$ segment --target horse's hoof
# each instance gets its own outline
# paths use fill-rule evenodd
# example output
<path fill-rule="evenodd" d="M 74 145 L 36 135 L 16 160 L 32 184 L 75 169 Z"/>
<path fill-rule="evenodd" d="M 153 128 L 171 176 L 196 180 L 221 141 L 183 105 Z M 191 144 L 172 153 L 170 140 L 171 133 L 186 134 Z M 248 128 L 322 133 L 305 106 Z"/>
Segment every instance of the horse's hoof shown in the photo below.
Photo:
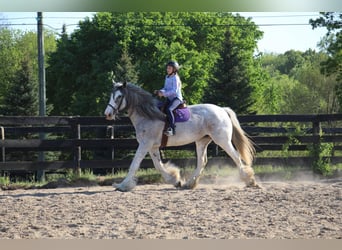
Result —
<path fill-rule="evenodd" d="M 186 190 L 188 190 L 192 188 L 188 185 L 183 185 L 181 188 L 181 189 Z"/>
<path fill-rule="evenodd" d="M 112 186 L 114 187 L 114 191 L 125 192 L 127 191 L 123 189 L 119 186 L 121 185 L 119 184 L 114 183 Z"/>
<path fill-rule="evenodd" d="M 193 184 L 185 183 L 184 186 L 183 184 L 181 188 L 184 190 L 189 190 L 194 189 L 194 185 Z"/>
<path fill-rule="evenodd" d="M 254 181 L 245 186 L 248 188 L 262 189 L 263 188 L 259 185 Z"/>
<path fill-rule="evenodd" d="M 119 188 L 115 188 L 117 189 L 114 189 L 114 191 L 122 192 L 126 192 L 126 190 L 123 190 Z"/>
<path fill-rule="evenodd" d="M 182 188 L 182 184 L 181 181 L 178 181 L 174 186 L 177 188 Z"/>

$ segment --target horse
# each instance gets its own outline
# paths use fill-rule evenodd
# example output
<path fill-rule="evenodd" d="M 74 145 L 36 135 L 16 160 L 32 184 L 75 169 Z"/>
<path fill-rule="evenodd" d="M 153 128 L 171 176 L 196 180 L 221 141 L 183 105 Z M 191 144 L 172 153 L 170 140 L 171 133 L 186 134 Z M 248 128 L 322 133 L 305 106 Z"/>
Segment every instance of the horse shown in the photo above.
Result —
<path fill-rule="evenodd" d="M 131 191 L 136 185 L 136 180 L 135 175 L 140 166 L 141 162 L 148 152 L 152 159 L 154 166 L 161 174 L 166 183 L 171 184 L 178 188 L 192 189 L 197 186 L 200 176 L 207 162 L 207 147 L 212 141 L 223 149 L 233 160 L 239 170 L 240 179 L 245 183 L 247 187 L 259 187 L 255 180 L 254 172 L 251 166 L 255 155 L 255 149 L 251 140 L 241 127 L 234 111 L 228 107 L 223 108 L 213 104 L 203 104 L 189 105 L 190 114 L 190 118 L 187 122 L 177 123 L 176 134 L 168 138 L 167 146 L 179 146 L 195 142 L 197 157 L 197 166 L 191 176 L 188 180 L 182 180 L 180 174 L 179 168 L 169 162 L 165 164 L 162 161 L 160 153 L 161 140 L 166 119 L 165 115 L 158 107 L 156 98 L 150 93 L 138 86 L 131 83 L 123 82 L 117 83 L 113 82 L 113 88 L 109 98 L 109 102 L 104 112 L 106 120 L 115 120 L 120 112 L 126 111 L 135 129 L 136 134 L 136 138 L 139 144 L 126 176 L 121 183 L 112 185 L 119 191 Z"/>

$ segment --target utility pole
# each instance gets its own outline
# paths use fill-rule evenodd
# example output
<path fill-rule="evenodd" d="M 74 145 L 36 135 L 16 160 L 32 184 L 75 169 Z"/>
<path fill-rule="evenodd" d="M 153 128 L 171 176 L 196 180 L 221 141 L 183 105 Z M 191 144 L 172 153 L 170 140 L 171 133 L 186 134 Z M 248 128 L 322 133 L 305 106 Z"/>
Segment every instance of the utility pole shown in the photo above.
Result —
<path fill-rule="evenodd" d="M 37 12 L 37 28 L 38 54 L 39 86 L 39 116 L 46 116 L 46 81 L 45 77 L 44 56 L 44 46 L 43 23 L 43 17 L 42 12 Z M 37 173 L 37 180 L 42 182 L 45 178 L 45 174 L 44 170 L 38 170 Z M 45 159 L 45 157 L 44 152 L 39 152 L 38 160 L 42 163 Z M 40 139 L 45 139 L 45 133 L 40 133 L 39 135 Z"/>

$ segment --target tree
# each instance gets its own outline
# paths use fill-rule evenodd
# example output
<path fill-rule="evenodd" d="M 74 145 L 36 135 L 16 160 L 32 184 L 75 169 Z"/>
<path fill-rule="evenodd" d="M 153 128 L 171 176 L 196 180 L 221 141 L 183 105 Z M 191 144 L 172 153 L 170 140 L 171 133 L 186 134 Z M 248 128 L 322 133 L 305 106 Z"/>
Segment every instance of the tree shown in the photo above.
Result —
<path fill-rule="evenodd" d="M 21 66 L 16 73 L 14 78 L 6 95 L 4 98 L 4 104 L 1 110 L 2 115 L 15 116 L 33 116 L 38 115 L 38 95 L 36 89 L 36 84 L 37 80 L 29 64 L 29 58 L 22 58 Z M 12 152 L 6 155 L 6 158 L 12 161 L 29 160 L 36 159 L 36 153 L 32 152 Z M 24 136 L 21 135 L 18 137 L 22 139 L 33 138 L 33 134 L 28 134 Z"/>
<path fill-rule="evenodd" d="M 1 112 L 3 115 L 20 116 L 30 116 L 38 114 L 38 96 L 35 90 L 35 84 L 37 80 L 34 76 L 31 69 L 30 69 L 28 60 L 24 59 L 22 62 L 21 67 L 18 71 L 10 88 L 4 99 L 4 105 Z"/>
<path fill-rule="evenodd" d="M 20 56 L 20 52 L 15 49 L 16 42 L 17 38 L 18 40 L 19 33 L 6 28 L 0 28 L 0 108 L 4 103 L 4 99 L 11 85 L 14 76 L 20 67 L 20 61 L 19 63 Z"/>
<path fill-rule="evenodd" d="M 50 66 L 47 69 L 47 93 L 48 103 L 53 104 L 54 108 L 51 114 L 60 115 L 98 115 L 102 114 L 104 105 L 108 100 L 108 95 L 111 84 L 108 76 L 119 57 L 119 48 L 115 47 L 117 38 L 113 34 L 110 22 L 110 13 L 100 13 L 95 15 L 93 20 L 87 18 L 82 22 L 80 22 L 80 29 L 73 32 L 69 38 L 65 31 L 57 42 L 57 48 L 55 52 L 51 53 L 48 62 Z"/>
<path fill-rule="evenodd" d="M 336 79 L 339 83 L 336 87 L 337 96 L 342 110 L 342 13 L 328 12 L 321 12 L 321 17 L 314 20 L 310 18 L 310 23 L 313 28 L 322 27 L 327 27 L 327 37 L 325 40 L 326 45 L 325 49 L 328 56 L 327 60 L 322 63 L 321 72 L 329 76 L 330 75 L 336 74 Z"/>
<path fill-rule="evenodd" d="M 304 63 L 303 53 L 300 51 L 290 50 L 288 51 L 287 51 L 283 54 L 267 54 L 263 55 L 263 65 L 267 67 L 272 67 L 280 73 L 282 74 L 289 75 L 289 77 L 292 73 L 292 71 Z"/>
<path fill-rule="evenodd" d="M 316 52 L 312 50 L 308 50 L 304 52 L 286 52 L 280 55 L 270 54 L 263 55 L 261 58 L 262 65 L 268 74 L 268 78 L 264 84 L 264 89 L 261 100 L 258 104 L 259 109 L 266 113 L 288 113 L 299 114 L 334 113 L 338 111 L 336 93 L 335 88 L 337 83 L 333 76 L 327 76 L 320 73 L 320 66 L 328 57 L 324 52 Z M 300 61 L 301 63 L 296 63 L 289 67 L 283 65 L 289 65 L 288 60 L 289 54 L 291 58 L 298 58 L 291 61 Z M 283 71 L 284 67 L 289 70 Z"/>
<path fill-rule="evenodd" d="M 63 35 L 58 39 L 56 52 L 52 53 L 49 62 L 50 66 L 47 70 L 47 94 L 49 102 L 54 105 L 53 114 L 78 115 L 98 115 L 102 113 L 107 101 L 110 88 L 110 72 L 114 73 L 116 81 L 129 78 L 132 82 L 136 76 L 137 84 L 149 91 L 159 88 L 163 85 L 165 74 L 165 64 L 171 59 L 179 61 L 181 67 L 180 74 L 183 85 L 183 91 L 188 103 L 201 103 L 208 91 L 208 82 L 213 76 L 228 26 L 232 33 L 232 47 L 237 47 L 246 50 L 238 53 L 242 61 L 240 65 L 246 64 L 249 73 L 247 83 L 253 85 L 258 74 L 253 71 L 253 52 L 256 42 L 248 44 L 252 40 L 260 37 L 256 27 L 249 20 L 244 22 L 244 18 L 225 13 L 151 12 L 147 13 L 143 12 L 107 13 L 98 13 L 91 19 L 86 19 L 80 23 L 79 28 L 69 36 Z M 230 28 L 229 24 L 235 24 L 234 28 Z"/>
<path fill-rule="evenodd" d="M 32 79 L 37 79 L 38 72 L 37 55 L 37 36 L 35 32 L 25 32 L 3 28 L 0 31 L 0 107 L 5 106 L 4 99 L 10 90 L 14 88 L 13 84 L 17 79 L 17 75 L 21 72 L 19 72 L 23 67 L 24 60 Z M 55 49 L 55 36 L 50 32 L 46 32 L 44 37 L 45 41 L 45 51 L 47 55 Z M 38 81 L 32 82 L 34 91 L 38 94 Z"/>
<path fill-rule="evenodd" d="M 256 92 L 262 83 L 260 77 L 262 76 L 261 69 L 253 55 L 253 53 L 257 46 L 257 40 L 261 38 L 262 33 L 248 20 L 246 20 L 238 16 L 233 24 L 246 25 L 245 27 L 235 26 L 228 27 L 225 34 L 221 52 L 215 68 L 214 76 L 213 80 L 209 82 L 210 94 L 206 101 L 214 103 L 223 106 L 229 106 L 237 112 L 240 113 L 248 113 L 255 112 L 258 110 L 251 110 L 252 105 L 256 101 L 253 92 Z"/>
<path fill-rule="evenodd" d="M 138 72 L 137 72 L 135 67 L 132 63 L 132 59 L 125 48 L 118 63 L 117 63 L 113 73 L 114 73 L 114 80 L 117 82 L 124 82 L 124 81 L 136 83 L 138 80 Z"/>
<path fill-rule="evenodd" d="M 310 23 L 313 28 L 322 27 L 327 27 L 327 35 L 329 38 L 329 43 L 326 48 L 329 58 L 322 64 L 323 68 L 322 69 L 324 73 L 329 74 L 336 72 L 338 73 L 338 80 L 342 80 L 342 13 L 328 12 L 321 12 L 321 17 L 315 20 L 310 19 Z"/>
<path fill-rule="evenodd" d="M 302 89 L 298 89 L 298 93 L 306 89 L 307 87 L 309 99 L 308 97 L 306 102 L 302 100 L 303 103 L 306 103 L 308 113 L 334 113 L 338 112 L 338 109 L 336 91 L 337 82 L 336 79 L 336 74 L 329 75 L 323 74 L 320 69 L 320 65 L 326 61 L 328 57 L 325 53 L 321 52 L 317 52 L 310 50 L 308 50 L 302 54 L 305 60 L 301 66 L 296 68 L 293 72 L 293 78 L 300 82 L 303 87 Z"/>

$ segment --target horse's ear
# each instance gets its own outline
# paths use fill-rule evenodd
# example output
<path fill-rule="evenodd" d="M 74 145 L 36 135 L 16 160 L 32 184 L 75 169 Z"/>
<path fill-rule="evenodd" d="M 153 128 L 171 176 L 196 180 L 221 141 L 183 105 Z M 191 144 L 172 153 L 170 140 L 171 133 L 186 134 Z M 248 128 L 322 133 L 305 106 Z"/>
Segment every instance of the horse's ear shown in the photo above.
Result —
<path fill-rule="evenodd" d="M 115 79 L 114 81 L 115 76 L 113 71 L 111 71 L 110 74 L 110 78 L 112 82 L 113 86 L 114 85 L 116 84 Z"/>
<path fill-rule="evenodd" d="M 125 89 L 127 85 L 127 81 L 124 81 L 122 85 Z"/>

